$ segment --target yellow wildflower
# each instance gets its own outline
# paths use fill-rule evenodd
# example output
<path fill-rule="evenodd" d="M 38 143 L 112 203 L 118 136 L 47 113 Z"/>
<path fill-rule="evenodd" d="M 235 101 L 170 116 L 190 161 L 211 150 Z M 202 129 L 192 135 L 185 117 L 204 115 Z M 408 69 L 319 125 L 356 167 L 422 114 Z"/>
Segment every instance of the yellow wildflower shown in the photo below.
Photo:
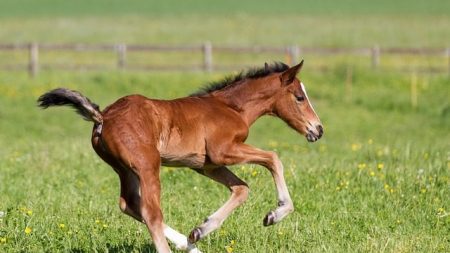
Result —
<path fill-rule="evenodd" d="M 64 223 L 60 223 L 59 226 L 62 230 L 63 229 L 65 228 L 65 224 Z"/>
<path fill-rule="evenodd" d="M 34 213 L 33 212 L 32 210 L 29 210 L 25 213 L 28 213 L 26 214 L 30 216 Z"/>
<path fill-rule="evenodd" d="M 231 240 L 230 245 L 235 245 L 235 240 Z"/>
<path fill-rule="evenodd" d="M 382 170 L 384 168 L 384 164 L 382 163 L 378 163 L 377 168 L 378 170 Z"/>
<path fill-rule="evenodd" d="M 30 234 L 32 232 L 32 228 L 30 227 L 26 227 L 24 231 L 26 235 L 27 234 Z"/>
<path fill-rule="evenodd" d="M 375 176 L 375 172 L 374 171 L 370 171 L 369 175 L 370 173 L 370 176 L 374 177 L 372 176 Z"/>
<path fill-rule="evenodd" d="M 349 181 L 341 181 L 339 185 L 340 189 L 348 189 Z"/>
<path fill-rule="evenodd" d="M 359 151 L 357 150 L 361 149 L 361 144 L 357 143 L 353 143 L 351 146 L 352 151 Z"/>
<path fill-rule="evenodd" d="M 362 163 L 358 164 L 358 169 L 361 170 L 365 169 L 366 168 L 366 164 L 365 163 Z"/>
<path fill-rule="evenodd" d="M 255 176 L 259 173 L 255 170 L 253 170 L 251 174 L 253 176 Z"/>
<path fill-rule="evenodd" d="M 232 253 L 233 252 L 233 248 L 232 247 L 227 245 L 225 248 L 227 253 Z"/>
<path fill-rule="evenodd" d="M 373 140 L 371 139 L 369 139 L 368 142 L 369 145 L 372 145 L 373 144 Z"/>
<path fill-rule="evenodd" d="M 0 243 L 6 243 L 6 237 L 0 237 Z"/>
<path fill-rule="evenodd" d="M 98 220 L 97 218 L 95 221 L 96 224 L 99 224 L 100 222 L 99 218 Z"/>
<path fill-rule="evenodd" d="M 279 147 L 278 146 L 278 142 L 274 140 L 270 140 L 269 142 L 269 146 L 273 148 Z"/>
<path fill-rule="evenodd" d="M 441 207 L 439 208 L 438 209 L 438 214 L 443 214 L 445 211 L 446 210 L 442 207 Z"/>
<path fill-rule="evenodd" d="M 227 233 L 222 227 L 219 232 L 220 236 L 225 236 Z"/>
<path fill-rule="evenodd" d="M 427 189 L 425 188 L 423 188 L 419 191 L 422 193 L 426 193 L 427 191 Z"/>
<path fill-rule="evenodd" d="M 387 184 L 385 184 L 384 187 L 385 190 L 390 193 L 394 193 L 395 189 Z"/>
<path fill-rule="evenodd" d="M 103 224 L 103 228 L 107 228 L 109 226 L 107 224 Z"/>

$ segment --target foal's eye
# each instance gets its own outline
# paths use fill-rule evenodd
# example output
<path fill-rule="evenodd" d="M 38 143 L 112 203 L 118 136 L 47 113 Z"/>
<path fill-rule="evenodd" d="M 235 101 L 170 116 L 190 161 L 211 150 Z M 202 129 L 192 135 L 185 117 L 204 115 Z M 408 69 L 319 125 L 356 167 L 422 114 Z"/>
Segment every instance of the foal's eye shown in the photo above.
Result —
<path fill-rule="evenodd" d="M 305 99 L 305 97 L 303 96 L 296 96 L 298 95 L 295 96 L 297 101 L 300 102 L 304 101 Z"/>

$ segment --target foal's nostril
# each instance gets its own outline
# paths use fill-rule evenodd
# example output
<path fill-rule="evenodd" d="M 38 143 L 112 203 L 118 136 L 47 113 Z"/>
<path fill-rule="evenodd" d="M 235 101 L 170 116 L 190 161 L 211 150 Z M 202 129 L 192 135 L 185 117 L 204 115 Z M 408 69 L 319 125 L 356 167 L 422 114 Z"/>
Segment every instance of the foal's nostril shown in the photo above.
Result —
<path fill-rule="evenodd" d="M 315 128 L 317 128 L 319 135 L 319 139 L 323 134 L 324 133 L 322 125 L 319 125 Z"/>
<path fill-rule="evenodd" d="M 323 128 L 321 124 L 315 126 L 315 130 L 314 128 L 307 128 L 307 132 L 305 136 L 309 142 L 314 142 L 321 138 L 323 134 Z"/>

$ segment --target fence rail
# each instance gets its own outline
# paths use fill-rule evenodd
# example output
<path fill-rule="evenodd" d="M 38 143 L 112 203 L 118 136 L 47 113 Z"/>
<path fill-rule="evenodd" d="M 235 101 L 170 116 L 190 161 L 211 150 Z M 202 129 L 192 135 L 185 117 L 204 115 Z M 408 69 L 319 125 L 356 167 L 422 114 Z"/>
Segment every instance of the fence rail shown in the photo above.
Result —
<path fill-rule="evenodd" d="M 68 64 L 39 64 L 39 57 L 41 51 L 43 53 L 51 51 L 80 52 L 112 52 L 116 54 L 116 65 L 118 69 L 171 70 L 196 71 L 203 71 L 210 72 L 216 70 L 222 70 L 231 68 L 213 62 L 213 52 L 234 54 L 247 53 L 253 54 L 264 53 L 283 54 L 288 64 L 292 64 L 299 60 L 301 55 L 306 54 L 312 54 L 328 56 L 339 55 L 348 55 L 368 57 L 371 61 L 371 65 L 374 69 L 379 67 L 381 55 L 407 55 L 418 56 L 418 55 L 443 57 L 447 59 L 447 66 L 441 69 L 437 68 L 429 68 L 429 71 L 446 71 L 450 74 L 450 48 L 381 48 L 377 46 L 362 48 L 331 48 L 290 46 L 286 47 L 264 46 L 214 46 L 209 42 L 196 45 L 180 45 L 176 46 L 160 45 L 126 44 L 41 44 L 34 43 L 24 44 L 0 44 L 0 51 L 28 51 L 28 61 L 27 65 L 30 76 L 36 76 L 40 69 L 51 69 L 55 68 L 66 69 L 80 68 L 87 69 L 102 69 L 102 65 L 78 65 L 76 66 Z M 162 66 L 142 65 L 136 65 L 128 64 L 127 59 L 128 52 L 189 52 L 202 54 L 203 62 L 196 65 L 185 66 L 177 65 Z M 0 69 L 12 70 L 13 69 L 23 69 L 25 64 L 15 65 L 0 65 Z"/>

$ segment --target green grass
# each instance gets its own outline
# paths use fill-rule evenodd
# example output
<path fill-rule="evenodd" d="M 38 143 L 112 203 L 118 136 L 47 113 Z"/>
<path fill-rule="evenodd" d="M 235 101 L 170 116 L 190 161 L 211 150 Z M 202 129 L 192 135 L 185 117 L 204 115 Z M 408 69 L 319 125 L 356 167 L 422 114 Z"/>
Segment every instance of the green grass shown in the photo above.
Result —
<path fill-rule="evenodd" d="M 248 142 L 261 148 L 277 151 L 285 165 L 287 182 L 297 210 L 279 224 L 268 228 L 262 227 L 262 217 L 277 204 L 274 187 L 268 172 L 260 166 L 234 166 L 233 171 L 250 184 L 251 193 L 249 200 L 234 212 L 221 229 L 197 244 L 205 252 L 225 252 L 228 245 L 237 252 L 448 252 L 450 248 L 448 236 L 450 230 L 449 205 L 448 201 L 450 181 L 449 138 L 449 79 L 445 76 L 418 76 L 419 104 L 415 109 L 410 106 L 410 77 L 399 74 L 382 74 L 356 68 L 351 98 L 345 94 L 345 68 L 338 68 L 325 75 L 308 71 L 306 67 L 302 76 L 314 104 L 325 126 L 325 136 L 318 143 L 310 144 L 279 120 L 269 117 L 263 118 L 252 127 Z M 80 73 L 46 72 L 33 81 L 24 74 L 0 74 L 0 211 L 6 211 L 6 216 L 0 218 L 0 241 L 0 252 L 93 252 L 154 252 L 146 227 L 122 214 L 118 207 L 118 179 L 114 172 L 96 156 L 90 145 L 91 124 L 82 120 L 68 108 L 54 108 L 44 111 L 37 108 L 35 101 L 40 94 L 52 88 L 62 86 L 79 90 L 104 107 L 121 96 L 132 93 L 139 93 L 158 98 L 172 98 L 186 95 L 207 81 L 221 78 L 222 74 L 154 73 Z M 162 172 L 164 213 L 167 223 L 186 234 L 223 203 L 228 198 L 228 190 L 187 169 L 164 168 Z M 30 235 L 24 232 L 27 226 L 32 229 Z"/>
<path fill-rule="evenodd" d="M 283 1 L 283 5 L 277 1 L 219 1 L 212 4 L 207 0 L 185 1 L 128 1 L 126 5 L 117 0 L 86 1 L 27 0 L 15 1 L 8 0 L 0 2 L 0 21 L 2 25 L 0 32 L 0 42 L 18 42 L 27 43 L 31 41 L 52 43 L 65 42 L 93 43 L 97 42 L 112 43 L 161 43 L 165 44 L 200 43 L 209 40 L 215 44 L 236 45 L 285 45 L 298 44 L 304 46 L 337 46 L 341 47 L 370 46 L 377 44 L 381 46 L 430 47 L 447 47 L 450 40 L 450 5 L 448 1 L 439 0 L 427 1 L 368 1 L 348 0 L 336 2 L 331 0 L 321 1 Z"/>
<path fill-rule="evenodd" d="M 367 47 L 376 44 L 384 47 L 388 46 L 423 47 L 447 47 L 450 40 L 450 18 L 446 16 L 385 15 L 371 15 L 365 16 L 356 14 L 347 16 L 325 15 L 286 15 L 281 17 L 276 15 L 264 16 L 241 14 L 232 14 L 220 16 L 206 16 L 188 15 L 180 18 L 144 16 L 106 17 L 64 17 L 56 18 L 44 17 L 32 18 L 26 17 L 1 19 L 2 27 L 0 31 L 0 42 L 25 43 L 32 41 L 44 43 L 128 43 L 181 44 L 196 44 L 211 41 L 214 45 L 288 45 L 297 44 L 303 46 Z M 355 18 L 362 21 L 355 23 Z"/>
<path fill-rule="evenodd" d="M 341 0 L 338 5 L 334 0 L 323 0 L 319 1 L 309 0 L 285 0 L 281 2 L 252 0 L 242 1 L 237 0 L 217 1 L 213 4 L 206 0 L 189 0 L 185 1 L 169 0 L 162 2 L 155 0 L 132 0 L 125 3 L 119 0 L 99 0 L 95 1 L 85 0 L 80 0 L 76 2 L 69 1 L 49 0 L 34 1 L 30 0 L 3 0 L 0 6 L 0 16 L 4 17 L 17 16 L 47 16 L 51 15 L 76 16 L 86 16 L 90 15 L 103 16 L 133 14 L 159 16 L 171 16 L 189 13 L 203 15 L 219 15 L 233 13 L 268 14 L 276 13 L 281 14 L 287 13 L 292 14 L 353 14 L 357 13 L 366 15 L 375 14 L 408 14 L 431 15 L 448 15 L 450 8 L 448 1 L 442 0 L 430 0 L 426 2 L 418 0 L 393 2 L 388 0 L 371 1 L 349 0 Z"/>

